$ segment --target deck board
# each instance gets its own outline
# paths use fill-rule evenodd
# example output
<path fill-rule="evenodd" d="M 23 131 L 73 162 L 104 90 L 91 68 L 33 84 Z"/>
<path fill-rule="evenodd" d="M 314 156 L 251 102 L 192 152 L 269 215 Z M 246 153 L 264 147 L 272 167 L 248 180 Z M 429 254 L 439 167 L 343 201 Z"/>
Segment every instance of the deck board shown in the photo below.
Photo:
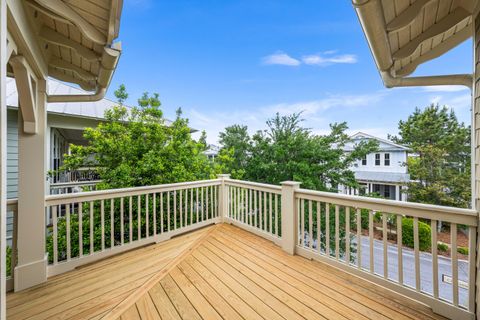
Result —
<path fill-rule="evenodd" d="M 126 253 L 53 278 L 43 285 L 17 293 L 8 295 L 7 304 L 10 319 L 23 319 L 29 317 L 37 319 L 55 318 L 60 319 L 271 319 L 357 319 L 361 320 L 374 319 L 430 320 L 443 318 L 435 314 L 426 306 L 327 265 L 297 256 L 288 255 L 280 248 L 271 242 L 246 231 L 230 225 L 221 225 L 178 237 L 163 243 Z"/>

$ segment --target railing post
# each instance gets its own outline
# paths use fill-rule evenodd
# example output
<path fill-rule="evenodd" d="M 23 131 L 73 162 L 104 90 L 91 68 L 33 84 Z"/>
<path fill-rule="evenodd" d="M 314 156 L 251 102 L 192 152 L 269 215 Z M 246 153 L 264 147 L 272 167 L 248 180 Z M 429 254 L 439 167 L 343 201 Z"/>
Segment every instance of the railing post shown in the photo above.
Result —
<path fill-rule="evenodd" d="M 283 250 L 292 255 L 295 253 L 296 240 L 298 235 L 298 228 L 297 224 L 296 211 L 295 190 L 299 189 L 300 182 L 290 181 L 281 182 L 282 188 L 281 207 L 282 229 L 282 246 Z"/>
<path fill-rule="evenodd" d="M 218 174 L 217 177 L 221 180 L 221 184 L 219 190 L 219 204 L 218 202 L 219 214 L 220 222 L 223 224 L 228 213 L 228 187 L 226 184 L 226 180 L 230 179 L 230 174 Z"/>

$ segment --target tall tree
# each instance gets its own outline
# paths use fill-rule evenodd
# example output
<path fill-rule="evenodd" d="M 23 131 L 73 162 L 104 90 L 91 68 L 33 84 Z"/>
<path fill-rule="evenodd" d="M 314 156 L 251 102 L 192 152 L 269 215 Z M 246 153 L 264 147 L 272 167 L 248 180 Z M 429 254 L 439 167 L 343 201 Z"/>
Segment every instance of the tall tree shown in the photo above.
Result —
<path fill-rule="evenodd" d="M 223 149 L 235 148 L 240 155 L 238 159 L 245 171 L 244 177 L 249 180 L 267 183 L 278 184 L 282 181 L 291 180 L 301 181 L 303 187 L 319 190 L 337 190 L 339 184 L 356 187 L 357 183 L 353 173 L 349 168 L 356 160 L 360 159 L 365 155 L 375 150 L 377 146 L 375 142 L 362 142 L 355 147 L 353 152 L 345 155 L 343 148 L 350 140 L 345 131 L 347 127 L 345 123 L 335 124 L 330 125 L 331 132 L 326 135 L 316 135 L 301 125 L 302 120 L 300 112 L 292 115 L 282 116 L 278 114 L 273 118 L 267 121 L 267 129 L 256 133 L 250 139 L 246 126 L 235 126 L 227 128 L 220 136 Z M 237 154 L 233 153 L 236 159 Z"/>
<path fill-rule="evenodd" d="M 459 121 L 453 111 L 446 107 L 432 104 L 423 110 L 416 108 L 413 114 L 409 116 L 407 120 L 399 122 L 399 136 L 389 137 L 395 142 L 410 147 L 413 153 L 407 163 L 412 182 L 410 182 L 407 190 L 410 201 L 460 207 L 469 207 L 471 196 L 470 173 L 471 164 L 470 159 L 470 127 Z"/>

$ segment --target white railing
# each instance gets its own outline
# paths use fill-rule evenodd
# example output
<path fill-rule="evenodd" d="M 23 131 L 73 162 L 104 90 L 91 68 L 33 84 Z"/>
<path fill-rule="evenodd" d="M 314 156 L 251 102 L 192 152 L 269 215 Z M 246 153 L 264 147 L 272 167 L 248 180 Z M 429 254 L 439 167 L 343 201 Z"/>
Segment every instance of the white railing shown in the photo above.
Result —
<path fill-rule="evenodd" d="M 7 237 L 6 241 L 7 247 L 7 264 L 9 261 L 9 265 L 7 265 L 6 280 L 6 291 L 12 291 L 14 287 L 13 278 L 14 280 L 14 270 L 16 266 L 17 260 L 17 240 L 18 200 L 16 199 L 7 199 Z"/>
<path fill-rule="evenodd" d="M 90 191 L 95 191 L 97 184 L 101 182 L 101 180 L 93 180 L 91 181 L 64 182 L 54 183 L 50 184 L 50 194 L 53 195 L 73 193 L 83 192 Z"/>
<path fill-rule="evenodd" d="M 141 187 L 46 196 L 46 213 L 52 217 L 52 225 L 47 227 L 47 252 L 49 256 L 48 275 L 54 275 L 113 254 L 154 242 L 158 242 L 168 239 L 177 234 L 196 229 L 206 225 L 220 221 L 219 212 L 219 189 L 222 179 Z"/>
<path fill-rule="evenodd" d="M 55 173 L 54 178 L 55 183 L 75 182 L 86 181 L 90 181 L 99 180 L 100 178 L 95 168 L 83 167 L 85 168 L 79 168 L 74 170 L 59 172 Z"/>
<path fill-rule="evenodd" d="M 297 230 L 296 253 L 309 258 L 314 258 L 356 274 L 431 306 L 434 311 L 455 319 L 472 316 L 475 309 L 475 265 L 477 222 L 477 213 L 473 210 L 453 208 L 344 195 L 300 189 L 295 191 Z M 439 257 L 437 252 L 439 223 L 450 232 L 450 258 Z M 461 228 L 468 239 L 468 246 L 461 251 L 466 255 L 466 260 L 460 260 L 458 256 L 458 231 Z"/>
<path fill-rule="evenodd" d="M 225 220 L 248 230 L 254 233 L 259 234 L 279 244 L 281 237 L 281 187 L 265 184 L 229 179 L 226 184 L 228 199 L 228 209 Z"/>

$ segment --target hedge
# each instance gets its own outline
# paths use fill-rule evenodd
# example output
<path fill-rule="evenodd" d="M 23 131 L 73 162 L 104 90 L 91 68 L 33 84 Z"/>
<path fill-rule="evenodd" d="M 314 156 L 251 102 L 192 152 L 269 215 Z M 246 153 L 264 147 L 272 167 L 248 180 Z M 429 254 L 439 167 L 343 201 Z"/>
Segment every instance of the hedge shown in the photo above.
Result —
<path fill-rule="evenodd" d="M 414 220 L 411 218 L 402 218 L 402 241 L 403 245 L 408 246 L 406 247 L 414 248 L 414 229 L 413 231 Z M 429 225 L 423 222 L 418 221 L 419 245 L 419 250 L 424 251 L 428 251 L 431 247 L 431 229 Z"/>

